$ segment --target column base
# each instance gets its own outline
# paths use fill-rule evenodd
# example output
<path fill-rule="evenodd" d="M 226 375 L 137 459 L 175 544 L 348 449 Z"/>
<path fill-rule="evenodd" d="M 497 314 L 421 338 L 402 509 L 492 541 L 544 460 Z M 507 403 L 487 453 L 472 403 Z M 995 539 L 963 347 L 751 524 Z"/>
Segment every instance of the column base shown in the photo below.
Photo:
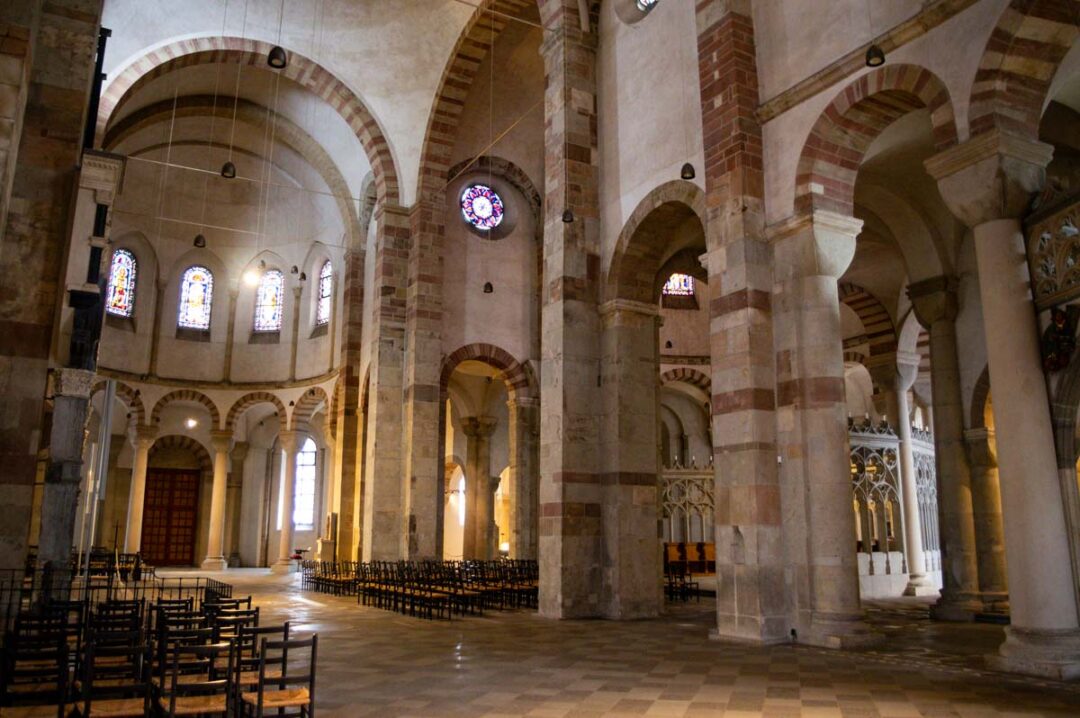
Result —
<path fill-rule="evenodd" d="M 919 597 L 934 596 L 940 592 L 929 580 L 925 575 L 910 575 L 908 583 L 903 592 L 903 596 L 915 596 Z"/>
<path fill-rule="evenodd" d="M 982 610 L 979 614 L 991 617 L 1008 617 L 1010 613 L 1009 597 L 1007 592 L 980 592 L 979 597 L 982 602 L 983 606 Z"/>
<path fill-rule="evenodd" d="M 220 556 L 218 557 L 207 557 L 201 564 L 201 570 L 222 571 L 228 568 L 228 564 L 224 557 Z"/>
<path fill-rule="evenodd" d="M 1061 630 L 1041 630 L 1023 629 L 1011 626 L 1005 629 L 1006 639 L 999 649 L 998 653 L 987 656 L 987 662 L 993 669 L 1061 680 L 1072 680 L 1080 677 L 1080 630 L 1073 629 Z"/>
<path fill-rule="evenodd" d="M 959 622 L 970 622 L 974 620 L 976 614 L 983 610 L 983 603 L 978 597 L 970 594 L 958 594 L 948 595 L 943 592 L 940 599 L 930 607 L 930 617 L 936 620 Z"/>
<path fill-rule="evenodd" d="M 294 572 L 294 563 L 292 559 L 278 559 L 270 568 L 272 573 L 277 574 L 286 574 Z"/>
<path fill-rule="evenodd" d="M 878 645 L 884 641 L 884 636 L 870 628 L 865 622 L 861 614 L 827 614 L 815 612 L 812 617 L 810 627 L 806 634 L 798 637 L 800 643 L 828 648 L 841 649 L 863 648 Z"/>

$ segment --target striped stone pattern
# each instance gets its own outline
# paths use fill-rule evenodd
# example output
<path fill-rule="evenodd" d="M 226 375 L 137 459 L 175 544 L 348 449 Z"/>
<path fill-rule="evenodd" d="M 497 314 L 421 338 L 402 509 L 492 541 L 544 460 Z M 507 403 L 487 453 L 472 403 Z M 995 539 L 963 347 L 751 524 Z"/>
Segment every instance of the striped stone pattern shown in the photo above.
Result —
<path fill-rule="evenodd" d="M 804 146 L 797 166 L 795 205 L 796 214 L 822 209 L 848 215 L 853 213 L 855 178 L 863 157 L 871 142 L 887 127 L 905 114 L 923 108 L 930 111 L 935 146 L 940 151 L 957 144 L 957 136 L 952 105 L 944 84 L 928 70 L 914 65 L 899 64 L 887 66 L 857 79 L 840 92 L 824 110 L 812 128 Z"/>
<path fill-rule="evenodd" d="M 994 128 L 1036 140 L 1044 105 L 1051 82 L 1062 60 L 1080 33 L 1080 0 L 1012 0 L 1002 14 L 989 38 L 972 87 L 969 114 L 970 130 L 972 137 Z"/>
<path fill-rule="evenodd" d="M 861 287 L 848 283 L 841 283 L 839 287 L 840 300 L 857 314 L 864 327 L 871 357 L 875 357 L 895 354 L 898 341 L 891 317 L 885 307 L 878 299 Z"/>
<path fill-rule="evenodd" d="M 279 425 L 282 431 L 286 430 L 288 425 L 287 409 L 277 396 L 267 392 L 257 391 L 246 394 L 234 402 L 227 415 L 225 427 L 226 431 L 235 431 L 238 420 L 248 409 L 258 404 L 267 403 L 273 405 L 276 411 Z"/>
<path fill-rule="evenodd" d="M 342 337 L 340 353 L 340 374 L 335 390 L 331 414 L 335 419 L 336 433 L 341 451 L 338 512 L 339 516 L 339 531 L 336 548 L 338 560 L 353 560 L 358 538 L 355 509 L 357 492 L 361 491 L 360 402 L 362 385 L 360 372 L 362 352 L 365 250 L 354 246 L 346 255 L 342 289 L 343 294 Z"/>
<path fill-rule="evenodd" d="M 172 450 L 186 451 L 192 454 L 197 458 L 201 470 L 210 472 L 213 468 L 213 461 L 207 449 L 198 441 L 191 437 L 179 435 L 166 435 L 156 439 L 149 452 L 150 461 L 154 459 L 156 454 Z"/>
<path fill-rule="evenodd" d="M 160 76 L 184 67 L 223 63 L 264 67 L 266 57 L 272 46 L 264 42 L 246 38 L 230 37 L 203 37 L 177 41 L 152 50 L 129 65 L 109 84 L 102 94 L 97 122 L 98 138 L 103 137 L 110 120 L 141 87 Z M 400 201 L 399 182 L 388 142 L 374 117 L 353 91 L 343 82 L 316 62 L 289 49 L 289 62 L 282 75 L 307 89 L 333 107 L 354 132 L 364 149 L 374 174 L 380 197 L 395 203 Z"/>
<path fill-rule="evenodd" d="M 215 430 L 221 427 L 221 418 L 219 409 L 213 401 L 201 392 L 185 389 L 170 392 L 163 396 L 155 405 L 151 413 L 151 425 L 160 425 L 161 413 L 168 404 L 176 402 L 190 402 L 200 404 L 209 412 L 212 422 L 211 430 Z M 273 395 L 267 394 L 267 395 L 277 400 Z"/>
<path fill-rule="evenodd" d="M 138 392 L 122 382 L 117 381 L 116 384 L 116 396 L 125 404 L 131 417 L 137 426 L 141 426 L 145 424 L 146 420 L 146 413 L 145 406 Z M 91 397 L 105 390 L 106 383 L 103 381 L 97 381 L 92 388 Z"/>
<path fill-rule="evenodd" d="M 500 377 L 506 384 L 511 398 L 530 397 L 538 396 L 538 384 L 535 376 L 530 368 L 513 357 L 510 353 L 495 345 L 484 343 L 474 343 L 462 347 L 449 354 L 443 359 L 440 375 L 440 401 L 445 401 L 448 397 L 448 386 L 450 378 L 457 366 L 468 360 L 481 361 L 501 371 Z"/>
<path fill-rule="evenodd" d="M 662 373 L 660 378 L 662 386 L 674 382 L 679 382 L 691 385 L 700 389 L 710 396 L 712 387 L 711 380 L 707 375 L 695 369 L 690 368 L 680 367 Z"/>
<path fill-rule="evenodd" d="M 320 387 L 312 387 L 306 391 L 299 401 L 297 401 L 292 413 L 291 426 L 294 431 L 309 425 L 312 417 L 320 408 L 325 408 L 329 411 L 330 401 L 325 391 Z"/>

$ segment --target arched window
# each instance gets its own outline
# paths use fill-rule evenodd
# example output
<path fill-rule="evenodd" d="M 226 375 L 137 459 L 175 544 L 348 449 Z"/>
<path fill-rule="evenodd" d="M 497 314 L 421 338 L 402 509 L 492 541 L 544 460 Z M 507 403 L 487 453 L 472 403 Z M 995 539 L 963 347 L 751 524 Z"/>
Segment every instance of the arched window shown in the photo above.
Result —
<path fill-rule="evenodd" d="M 305 441 L 297 455 L 294 501 L 293 522 L 296 529 L 301 530 L 312 530 L 314 526 L 317 473 L 316 467 L 317 449 L 313 440 L 309 437 Z"/>
<path fill-rule="evenodd" d="M 694 296 L 694 278 L 689 275 L 678 273 L 673 273 L 664 284 L 662 292 L 663 296 Z"/>
<path fill-rule="evenodd" d="M 112 258 L 106 297 L 106 311 L 113 315 L 128 318 L 133 317 L 136 287 L 137 263 L 133 253 L 126 249 L 121 248 L 114 251 Z"/>
<path fill-rule="evenodd" d="M 324 325 L 329 322 L 331 314 L 331 301 L 333 285 L 332 264 L 328 259 L 324 264 L 319 275 L 317 304 L 316 311 L 316 325 Z"/>
<path fill-rule="evenodd" d="M 269 270 L 264 273 L 259 282 L 256 294 L 254 321 L 254 330 L 258 332 L 275 332 L 281 330 L 283 315 L 284 287 L 284 275 L 279 270 Z"/>
<path fill-rule="evenodd" d="M 209 269 L 203 266 L 196 265 L 186 269 L 182 277 L 180 301 L 177 322 L 180 327 L 201 330 L 206 330 L 210 329 L 213 293 L 213 276 Z"/>

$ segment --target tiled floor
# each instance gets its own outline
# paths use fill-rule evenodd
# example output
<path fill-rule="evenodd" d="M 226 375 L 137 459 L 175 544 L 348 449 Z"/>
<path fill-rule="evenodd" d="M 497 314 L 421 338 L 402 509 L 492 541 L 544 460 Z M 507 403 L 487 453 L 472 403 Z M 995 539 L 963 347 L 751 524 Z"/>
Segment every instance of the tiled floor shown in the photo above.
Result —
<path fill-rule="evenodd" d="M 981 657 L 1002 639 L 1000 626 L 931 624 L 918 604 L 899 602 L 872 606 L 869 619 L 891 638 L 886 646 L 866 653 L 842 652 L 793 646 L 757 647 L 707 640 L 711 617 L 708 602 L 680 606 L 659 620 L 631 622 L 542 620 L 535 612 L 508 612 L 433 623 L 357 605 L 354 599 L 299 592 L 298 580 L 243 569 L 217 576 L 233 584 L 240 594 L 252 593 L 269 621 L 289 617 L 299 631 L 319 631 L 318 714 L 321 718 L 364 716 L 748 716 L 939 717 L 977 718 L 985 716 L 1080 716 L 1080 686 L 1024 679 L 985 671 Z"/>

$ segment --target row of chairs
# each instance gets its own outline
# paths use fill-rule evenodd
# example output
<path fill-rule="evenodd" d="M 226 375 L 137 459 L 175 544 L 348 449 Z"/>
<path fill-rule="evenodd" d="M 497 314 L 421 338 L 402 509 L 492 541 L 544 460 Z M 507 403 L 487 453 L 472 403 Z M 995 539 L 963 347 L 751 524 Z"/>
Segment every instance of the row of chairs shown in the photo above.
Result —
<path fill-rule="evenodd" d="M 14 629 L 5 636 L 0 677 L 0 717 L 10 718 L 180 716 L 184 715 L 261 716 L 268 713 L 313 716 L 317 636 L 299 640 L 291 635 L 288 621 L 280 626 L 259 626 L 259 610 L 249 598 L 206 601 L 196 610 L 191 599 L 163 599 L 148 607 L 142 600 L 104 602 L 93 608 L 68 602 L 52 602 L 33 615 L 19 615 Z"/>
<path fill-rule="evenodd" d="M 536 608 L 538 599 L 539 568 L 536 561 L 502 559 L 494 561 L 335 562 L 307 561 L 302 562 L 302 588 L 337 595 L 356 595 L 359 603 L 424 618 L 451 618 L 453 614 L 468 615 L 482 614 L 485 609 Z"/>

